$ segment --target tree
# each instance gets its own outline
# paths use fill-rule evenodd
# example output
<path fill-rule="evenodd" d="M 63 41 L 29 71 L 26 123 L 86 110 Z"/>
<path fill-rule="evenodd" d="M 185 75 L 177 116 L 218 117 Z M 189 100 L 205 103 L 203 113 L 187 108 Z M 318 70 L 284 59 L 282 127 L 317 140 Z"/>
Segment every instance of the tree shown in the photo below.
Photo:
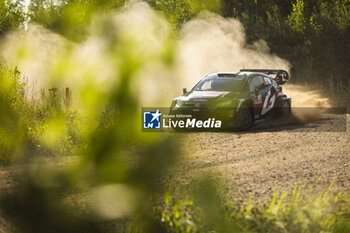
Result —
<path fill-rule="evenodd" d="M 0 0 L 0 36 L 8 31 L 24 26 L 25 16 L 23 10 L 23 1 L 21 0 L 17 0 L 13 1 L 9 0 Z"/>
<path fill-rule="evenodd" d="M 93 16 L 101 12 L 110 10 L 111 9 L 116 9 L 125 4 L 126 0 L 117 0 L 113 1 L 101 0 L 64 0 L 59 2 L 52 0 L 32 0 L 29 9 L 30 20 L 39 24 L 46 28 L 62 35 L 74 41 L 80 41 L 84 39 L 86 35 L 86 29 Z"/>

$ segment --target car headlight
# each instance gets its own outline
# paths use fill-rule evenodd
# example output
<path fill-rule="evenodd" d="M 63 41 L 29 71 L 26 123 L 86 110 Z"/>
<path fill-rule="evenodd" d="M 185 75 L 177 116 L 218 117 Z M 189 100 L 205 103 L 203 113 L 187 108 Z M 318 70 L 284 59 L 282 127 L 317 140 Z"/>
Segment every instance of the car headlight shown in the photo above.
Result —
<path fill-rule="evenodd" d="M 179 107 L 181 107 L 183 105 L 183 101 L 179 100 L 176 100 L 176 105 L 174 106 Z"/>

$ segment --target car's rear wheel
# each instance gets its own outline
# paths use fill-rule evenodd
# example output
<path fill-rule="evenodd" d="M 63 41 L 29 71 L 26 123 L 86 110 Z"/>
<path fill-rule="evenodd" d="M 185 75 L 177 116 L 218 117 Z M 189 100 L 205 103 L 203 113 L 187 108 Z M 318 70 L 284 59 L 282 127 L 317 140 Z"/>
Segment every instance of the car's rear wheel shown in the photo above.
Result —
<path fill-rule="evenodd" d="M 289 101 L 283 101 L 279 110 L 279 114 L 284 117 L 290 116 L 291 112 L 291 107 Z"/>
<path fill-rule="evenodd" d="M 236 117 L 236 127 L 240 130 L 246 130 L 252 127 L 253 123 L 253 117 L 251 112 L 249 108 L 243 108 L 241 109 L 240 109 Z"/>

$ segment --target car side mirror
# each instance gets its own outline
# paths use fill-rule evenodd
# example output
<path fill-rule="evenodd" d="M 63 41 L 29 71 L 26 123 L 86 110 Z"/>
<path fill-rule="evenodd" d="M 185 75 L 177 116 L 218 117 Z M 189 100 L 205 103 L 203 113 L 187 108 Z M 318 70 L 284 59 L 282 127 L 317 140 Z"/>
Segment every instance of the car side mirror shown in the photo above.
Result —
<path fill-rule="evenodd" d="M 185 88 L 183 88 L 183 94 L 186 94 L 187 93 L 187 89 Z"/>
<path fill-rule="evenodd" d="M 286 83 L 288 81 L 282 81 L 284 80 L 280 77 L 276 77 L 275 80 L 278 85 L 282 85 Z"/>
<path fill-rule="evenodd" d="M 282 85 L 289 81 L 289 74 L 285 71 L 282 70 L 280 71 L 276 74 L 275 80 L 278 85 Z"/>

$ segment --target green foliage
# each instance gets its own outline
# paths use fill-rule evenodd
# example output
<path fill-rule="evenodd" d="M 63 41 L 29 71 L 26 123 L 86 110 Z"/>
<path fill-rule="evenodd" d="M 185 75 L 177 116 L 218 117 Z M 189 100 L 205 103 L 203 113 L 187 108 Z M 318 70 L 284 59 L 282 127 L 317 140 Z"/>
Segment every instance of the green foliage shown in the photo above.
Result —
<path fill-rule="evenodd" d="M 28 137 L 27 133 L 25 129 L 28 121 L 24 116 L 29 107 L 25 102 L 24 83 L 20 81 L 20 74 L 17 68 L 11 69 L 0 63 L 0 86 L 2 87 L 0 91 L 0 114 L 2 117 L 0 124 L 0 163 L 6 163 L 10 161 L 11 157 L 17 157 L 19 153 L 24 152 L 20 149 L 27 149 L 23 143 Z"/>
<path fill-rule="evenodd" d="M 319 12 L 319 18 L 323 18 L 329 22 L 331 22 L 336 25 L 336 27 L 340 29 L 341 30 L 346 30 L 350 25 L 350 1 L 348 0 L 342 1 L 338 1 L 332 0 L 334 1 L 327 1 L 321 2 Z"/>
<path fill-rule="evenodd" d="M 306 28 L 306 21 L 304 13 L 304 4 L 303 0 L 296 0 L 296 2 L 297 3 L 293 4 L 293 9 L 291 13 L 288 17 L 288 22 L 292 30 L 301 33 L 303 33 Z"/>
<path fill-rule="evenodd" d="M 159 219 L 168 231 L 166 232 L 289 232 L 293 233 L 322 232 L 348 232 L 350 229 L 350 196 L 346 194 L 331 195 L 328 193 L 331 186 L 326 190 L 318 195 L 306 195 L 301 194 L 301 189 L 297 184 L 291 193 L 285 192 L 279 195 L 275 187 L 274 193 L 269 204 L 264 206 L 258 205 L 253 205 L 251 199 L 246 203 L 239 207 L 228 202 L 218 202 L 213 199 L 218 193 L 207 192 L 213 187 L 207 182 L 202 182 L 200 194 L 202 196 L 210 195 L 206 202 L 201 202 L 194 196 L 187 196 L 183 199 L 179 199 L 173 198 L 168 192 L 165 197 L 164 207 L 156 209 L 156 213 L 160 215 Z M 208 208 L 211 204 L 215 204 L 215 209 L 211 209 L 212 212 L 208 212 Z"/>
<path fill-rule="evenodd" d="M 203 10 L 206 10 L 215 13 L 220 13 L 221 11 L 221 1 L 219 0 L 191 0 L 190 3 L 192 11 L 192 12 L 196 14 Z"/>
<path fill-rule="evenodd" d="M 168 192 L 164 196 L 165 206 L 155 206 L 155 212 L 160 214 L 160 220 L 167 232 L 177 232 L 175 233 L 186 232 L 191 233 L 198 232 L 198 227 L 194 223 L 195 220 L 193 219 L 195 216 L 194 209 L 194 205 L 193 201 L 190 201 L 188 196 L 184 199 L 180 201 L 174 199 L 172 195 Z"/>
<path fill-rule="evenodd" d="M 157 10 L 163 11 L 168 20 L 175 30 L 176 30 L 180 28 L 182 24 L 191 19 L 194 15 L 191 8 L 191 1 L 189 0 L 163 0 L 159 1 L 155 0 L 147 0 L 148 3 Z"/>
<path fill-rule="evenodd" d="M 62 1 L 46 0 L 31 0 L 29 8 L 29 15 L 31 22 L 35 22 L 74 41 L 80 41 L 86 38 L 87 32 L 87 28 L 93 16 L 105 12 L 109 10 L 118 8 L 125 4 L 125 0 L 105 1 L 107 0 L 90 0 L 86 1 L 82 0 L 66 0 Z"/>
<path fill-rule="evenodd" d="M 248 43 L 261 39 L 266 41 L 272 52 L 287 60 L 291 63 L 292 82 L 305 84 L 316 85 L 327 90 L 330 79 L 336 83 L 334 92 L 337 96 L 334 95 L 330 96 L 333 104 L 338 106 L 342 104 L 346 106 L 342 100 L 348 96 L 348 92 L 344 94 L 344 89 L 348 89 L 348 84 L 350 69 L 346 62 L 350 53 L 350 47 L 348 41 L 350 34 L 349 20 L 350 14 L 350 1 L 344 0 L 300 1 L 302 0 L 290 1 L 277 0 L 271 1 L 241 1 L 224 1 L 224 15 L 238 18 L 243 24 L 246 30 Z"/>
<path fill-rule="evenodd" d="M 11 30 L 13 30 L 19 27 L 23 27 L 23 24 L 25 20 L 25 18 L 23 10 L 23 2 L 20 0 L 10 1 L 12 0 L 0 0 L 0 35 Z"/>
<path fill-rule="evenodd" d="M 0 125 L 0 163 L 3 164 L 14 162 L 19 159 L 29 159 L 42 154 L 68 155 L 79 146 L 81 125 L 81 118 L 77 117 L 78 113 L 73 110 L 65 113 L 62 109 L 60 98 L 57 93 L 57 88 L 50 88 L 48 96 L 43 89 L 40 98 L 40 103 L 32 103 L 26 98 L 25 89 L 26 84 L 22 79 L 21 74 L 17 68 L 12 69 L 0 63 L 0 84 L 2 88 L 0 92 L 0 111 L 2 118 Z"/>
<path fill-rule="evenodd" d="M 154 9 L 159 10 L 163 12 L 175 31 L 179 30 L 184 23 L 190 20 L 194 17 L 200 12 L 204 10 L 210 11 L 216 13 L 221 13 L 221 4 L 220 0 L 179 0 L 146 0 Z"/>
<path fill-rule="evenodd" d="M 87 34 L 86 30 L 93 16 L 113 9 L 117 9 L 126 4 L 125 0 L 112 1 L 98 0 L 80 1 L 82 0 L 67 0 L 59 2 L 50 0 L 32 0 L 29 9 L 29 15 L 32 22 L 38 23 L 53 31 L 61 34 L 72 40 L 77 41 L 83 40 Z M 211 0 L 202 1 L 196 0 L 146 0 L 149 4 L 157 10 L 164 12 L 167 18 L 175 30 L 179 29 L 181 25 L 192 18 L 198 13 L 203 10 L 208 10 L 217 13 L 221 13 L 221 4 L 220 0 L 211 1 Z"/>

